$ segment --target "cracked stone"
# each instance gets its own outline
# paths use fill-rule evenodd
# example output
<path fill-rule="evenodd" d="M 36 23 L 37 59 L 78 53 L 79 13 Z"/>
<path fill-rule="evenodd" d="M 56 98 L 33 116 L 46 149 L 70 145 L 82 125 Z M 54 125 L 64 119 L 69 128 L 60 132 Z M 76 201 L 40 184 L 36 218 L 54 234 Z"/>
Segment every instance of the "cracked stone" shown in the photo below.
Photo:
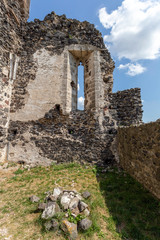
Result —
<path fill-rule="evenodd" d="M 61 212 L 61 211 L 58 204 L 54 202 L 51 204 L 50 202 L 49 206 L 46 207 L 43 212 L 41 218 L 44 219 L 48 219 L 54 217 L 57 213 Z"/>

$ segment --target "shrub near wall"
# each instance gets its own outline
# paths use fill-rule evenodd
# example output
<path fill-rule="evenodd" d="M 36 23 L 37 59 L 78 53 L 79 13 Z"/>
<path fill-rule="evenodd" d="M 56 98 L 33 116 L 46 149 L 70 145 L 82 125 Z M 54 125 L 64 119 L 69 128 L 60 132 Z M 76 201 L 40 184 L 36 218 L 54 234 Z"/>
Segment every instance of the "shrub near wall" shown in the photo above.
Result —
<path fill-rule="evenodd" d="M 131 175 L 141 183 L 153 194 L 160 199 L 160 121 L 156 121 L 158 122 L 153 122 L 145 124 L 138 126 L 134 126 L 123 128 L 118 128 L 118 146 L 120 161 L 120 165 Z"/>

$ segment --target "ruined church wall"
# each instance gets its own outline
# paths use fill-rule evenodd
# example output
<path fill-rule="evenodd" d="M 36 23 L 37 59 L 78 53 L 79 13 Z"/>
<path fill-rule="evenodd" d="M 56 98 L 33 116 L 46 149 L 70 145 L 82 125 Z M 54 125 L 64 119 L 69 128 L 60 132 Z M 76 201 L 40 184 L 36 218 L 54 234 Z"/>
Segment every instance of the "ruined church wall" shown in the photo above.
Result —
<path fill-rule="evenodd" d="M 20 64 L 18 66 L 16 79 L 13 83 L 11 107 L 11 118 L 8 137 L 8 160 L 23 162 L 30 164 L 48 164 L 54 162 L 60 162 L 75 161 L 102 164 L 107 164 L 115 161 L 112 145 L 115 137 L 115 131 L 111 131 L 115 128 L 115 124 L 109 116 L 104 116 L 103 113 L 104 94 L 112 91 L 114 63 L 108 51 L 105 47 L 101 34 L 95 29 L 93 25 L 87 22 L 80 22 L 76 20 L 68 19 L 64 16 L 58 16 L 53 12 L 45 17 L 44 21 L 37 20 L 26 24 L 25 33 L 23 36 L 24 41 Z M 72 107 L 76 108 L 76 93 L 72 89 L 71 82 L 76 81 L 76 77 L 75 65 L 79 64 L 79 60 L 83 62 L 86 73 L 86 84 L 88 81 L 88 97 L 87 111 L 77 111 L 69 113 Z M 55 108 L 55 104 L 60 104 L 60 109 Z M 92 100 L 94 103 L 93 110 L 91 104 Z M 91 98 L 95 96 L 95 102 Z M 68 114 L 62 111 L 66 109 Z M 98 109 L 96 113 L 94 107 Z M 89 60 L 90 63 L 84 62 Z"/>
<path fill-rule="evenodd" d="M 24 42 L 23 49 L 21 53 L 21 65 L 17 73 L 17 78 L 13 85 L 13 90 L 11 106 L 12 119 L 22 119 L 14 115 L 18 116 L 26 111 L 25 108 L 27 107 L 28 111 L 32 110 L 32 103 L 28 103 L 30 97 L 37 94 L 43 96 L 41 100 L 43 105 L 43 98 L 48 95 L 44 109 L 46 106 L 46 112 L 56 104 L 60 104 L 63 110 L 64 108 L 68 114 L 72 108 L 76 110 L 76 91 L 72 91 L 71 84 L 72 77 L 70 72 L 69 54 L 67 51 L 73 50 L 78 45 L 78 51 L 87 51 L 88 46 L 93 46 L 91 47 L 99 52 L 99 59 L 94 53 L 94 66 L 96 61 L 99 67 L 100 82 L 97 77 L 94 78 L 101 83 L 101 88 L 97 85 L 95 90 L 98 102 L 98 96 L 104 96 L 104 94 L 112 90 L 113 80 L 112 74 L 113 76 L 114 63 L 110 56 L 110 55 L 103 42 L 103 39 L 99 31 L 95 29 L 93 25 L 87 22 L 80 22 L 76 20 L 66 18 L 65 15 L 58 16 L 53 12 L 45 17 L 44 21 L 36 20 L 33 22 L 27 23 L 25 31 L 25 35 L 23 35 Z M 40 111 L 38 99 L 35 103 Z M 110 79 L 108 83 L 104 82 L 105 81 L 109 75 Z M 35 93 L 31 90 L 36 84 Z M 44 91 L 42 94 L 42 87 L 39 85 L 44 85 Z M 52 91 L 52 97 L 46 92 Z M 91 109 L 90 104 L 88 104 L 87 110 Z M 34 118 L 30 118 L 30 120 L 37 119 L 35 116 Z M 76 64 L 78 61 L 74 55 Z M 75 101 L 71 101 L 72 96 Z M 93 82 L 90 84 L 94 84 L 94 80 Z M 37 115 L 37 116 L 41 117 L 43 116 Z"/>
<path fill-rule="evenodd" d="M 147 124 L 143 124 L 139 126 L 135 126 L 123 128 L 118 128 L 118 145 L 120 161 L 120 165 L 130 174 L 149 190 L 153 194 L 160 199 L 160 121 L 155 121 L 157 122 L 152 122 Z"/>

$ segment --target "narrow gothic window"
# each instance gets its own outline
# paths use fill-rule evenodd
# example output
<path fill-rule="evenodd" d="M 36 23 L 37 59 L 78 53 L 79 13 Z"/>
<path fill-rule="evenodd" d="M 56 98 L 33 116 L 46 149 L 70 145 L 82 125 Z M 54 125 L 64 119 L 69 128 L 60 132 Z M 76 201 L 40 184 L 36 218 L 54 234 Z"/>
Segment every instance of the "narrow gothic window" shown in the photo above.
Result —
<path fill-rule="evenodd" d="M 77 97 L 78 99 L 77 98 L 78 105 L 77 109 L 80 110 L 84 110 L 84 67 L 81 62 L 80 65 L 78 67 L 78 81 L 77 92 L 78 92 Z"/>

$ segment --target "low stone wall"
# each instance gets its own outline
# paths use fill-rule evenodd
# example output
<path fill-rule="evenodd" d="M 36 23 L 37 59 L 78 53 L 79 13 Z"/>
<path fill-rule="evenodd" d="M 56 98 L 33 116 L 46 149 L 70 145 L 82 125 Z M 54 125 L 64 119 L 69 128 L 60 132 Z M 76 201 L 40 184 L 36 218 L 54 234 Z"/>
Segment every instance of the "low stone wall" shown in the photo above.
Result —
<path fill-rule="evenodd" d="M 145 124 L 139 126 L 135 126 L 124 128 L 118 128 L 118 144 L 120 161 L 120 165 L 130 174 L 141 183 L 153 194 L 160 199 L 160 121 L 156 121 L 158 122 L 153 122 Z"/>
<path fill-rule="evenodd" d="M 85 162 L 98 165 L 107 165 L 115 162 L 114 142 L 115 136 L 117 132 L 115 128 L 114 123 L 109 117 L 103 115 L 102 126 L 99 125 L 99 118 L 94 113 L 82 111 L 73 112 L 69 115 L 62 115 L 57 109 L 52 109 L 46 113 L 44 117 L 36 121 L 20 122 L 22 121 L 11 121 L 10 124 L 8 138 L 9 142 L 8 151 L 8 160 L 34 165 L 47 165 L 53 163 L 57 163 L 77 161 L 81 163 Z"/>

